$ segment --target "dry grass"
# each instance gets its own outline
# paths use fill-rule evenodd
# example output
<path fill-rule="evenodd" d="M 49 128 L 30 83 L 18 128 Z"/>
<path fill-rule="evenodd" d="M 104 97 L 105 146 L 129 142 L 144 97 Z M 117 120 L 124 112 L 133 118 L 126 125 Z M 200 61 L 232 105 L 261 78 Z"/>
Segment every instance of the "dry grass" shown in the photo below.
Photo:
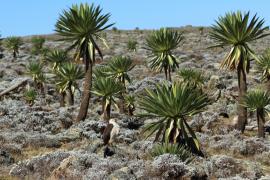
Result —
<path fill-rule="evenodd" d="M 61 146 L 61 148 L 50 148 L 40 147 L 36 148 L 32 147 L 29 146 L 23 149 L 22 148 L 21 154 L 12 154 L 15 160 L 15 162 L 24 161 L 22 160 L 30 159 L 36 156 L 40 156 L 46 154 L 51 153 L 55 151 L 61 150 L 65 151 L 66 150 L 72 150 L 81 149 L 86 146 L 89 145 L 90 142 L 88 140 L 84 139 L 85 140 L 70 142 L 71 143 L 66 143 Z M 9 173 L 10 170 L 12 166 L 10 166 L 8 167 L 0 168 L 0 180 L 19 180 L 18 178 L 10 176 Z"/>

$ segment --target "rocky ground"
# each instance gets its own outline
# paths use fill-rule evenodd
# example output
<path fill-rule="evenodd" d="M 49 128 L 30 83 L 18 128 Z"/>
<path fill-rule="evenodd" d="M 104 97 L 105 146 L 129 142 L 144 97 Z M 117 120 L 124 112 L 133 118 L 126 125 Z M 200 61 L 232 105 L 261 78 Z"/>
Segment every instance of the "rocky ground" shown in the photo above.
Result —
<path fill-rule="evenodd" d="M 99 104 L 91 102 L 87 119 L 79 123 L 73 122 L 79 110 L 80 93 L 75 94 L 75 106 L 60 108 L 53 84 L 47 84 L 48 93 L 45 100 L 39 96 L 35 104 L 31 107 L 24 101 L 21 88 L 1 98 L 0 109 L 0 179 L 66 179 L 75 180 L 86 179 L 181 179 L 270 179 L 270 144 L 269 135 L 264 139 L 256 138 L 256 120 L 252 114 L 249 119 L 248 128 L 244 135 L 232 129 L 233 119 L 236 113 L 235 95 L 237 95 L 237 78 L 234 72 L 219 70 L 219 64 L 228 49 L 207 49 L 212 43 L 205 27 L 203 35 L 196 27 L 184 27 L 179 30 L 184 32 L 185 40 L 182 46 L 175 51 L 175 55 L 181 60 L 180 67 L 188 67 L 203 70 L 208 79 L 205 83 L 211 97 L 216 98 L 221 92 L 221 97 L 214 103 L 208 106 L 204 112 L 191 119 L 190 123 L 193 128 L 201 131 L 196 133 L 199 138 L 206 158 L 195 158 L 190 164 L 186 164 L 174 155 L 166 154 L 154 158 L 150 157 L 149 152 L 153 146 L 152 138 L 145 140 L 141 134 L 141 126 L 148 120 L 120 115 L 114 110 L 113 114 L 120 126 L 121 130 L 114 148 L 116 154 L 107 158 L 103 158 L 103 148 L 98 146 L 102 143 L 100 131 L 105 125 L 97 113 L 100 108 Z M 139 93 L 147 87 L 151 88 L 155 83 L 163 81 L 164 77 L 163 73 L 155 73 L 146 67 L 147 52 L 143 49 L 145 36 L 151 31 L 107 31 L 106 36 L 110 49 L 104 48 L 104 64 L 114 55 L 130 55 L 134 60 L 137 66 L 131 71 L 132 82 L 128 88 L 130 92 Z M 29 61 L 41 59 L 39 56 L 30 55 L 31 43 L 24 43 L 19 56 L 15 61 L 9 52 L 3 50 L 4 58 L 0 60 L 0 92 L 27 77 L 25 73 L 25 67 Z M 256 71 L 253 61 L 252 68 L 248 76 L 248 87 L 264 86 L 259 83 L 259 75 Z M 44 46 L 51 48 L 65 48 L 70 44 L 56 41 L 57 37 L 49 35 Z M 258 54 L 270 45 L 270 36 L 251 45 Z M 127 47 L 128 39 L 138 40 L 137 52 L 128 52 Z M 229 114 L 229 119 L 218 116 L 221 111 Z M 29 42 L 29 37 L 24 37 L 25 42 Z M 178 77 L 173 73 L 173 79 Z"/>

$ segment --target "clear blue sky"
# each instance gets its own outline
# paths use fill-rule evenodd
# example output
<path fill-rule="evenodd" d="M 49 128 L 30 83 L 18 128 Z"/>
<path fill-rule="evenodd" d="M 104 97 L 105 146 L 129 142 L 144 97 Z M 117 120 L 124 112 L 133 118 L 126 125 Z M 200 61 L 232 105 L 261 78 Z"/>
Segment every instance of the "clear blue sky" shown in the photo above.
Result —
<path fill-rule="evenodd" d="M 90 1 L 72 0 L 1 0 L 0 21 L 0 33 L 4 37 L 14 35 L 22 35 L 45 34 L 53 33 L 55 23 L 62 10 L 67 8 L 76 3 L 85 2 L 99 4 L 101 5 L 105 12 L 110 12 L 112 15 L 111 22 L 115 22 L 118 29 L 133 29 L 138 26 L 141 29 L 150 29 L 168 26 L 173 27 L 189 25 L 200 26 L 210 26 L 218 16 L 223 14 L 228 11 L 240 10 L 245 11 L 249 10 L 253 13 L 258 13 L 259 16 L 265 18 L 267 26 L 270 22 L 270 0 L 94 0 Z"/>

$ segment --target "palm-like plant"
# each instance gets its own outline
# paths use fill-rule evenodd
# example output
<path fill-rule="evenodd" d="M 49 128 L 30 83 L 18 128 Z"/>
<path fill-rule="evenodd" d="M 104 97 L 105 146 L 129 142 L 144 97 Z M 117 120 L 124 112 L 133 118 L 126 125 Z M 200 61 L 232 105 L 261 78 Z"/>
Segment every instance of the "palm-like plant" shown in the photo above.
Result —
<path fill-rule="evenodd" d="M 64 107 L 65 105 L 65 101 L 66 93 L 63 88 L 63 87 L 60 86 L 56 84 L 56 90 L 59 94 L 59 101 L 60 107 Z"/>
<path fill-rule="evenodd" d="M 128 111 L 128 115 L 133 116 L 133 112 L 135 111 L 135 102 L 136 100 L 134 95 L 127 95 L 124 97 L 125 103 L 125 107 L 127 107 Z"/>
<path fill-rule="evenodd" d="M 100 77 L 100 78 L 95 79 L 94 83 L 93 84 L 93 93 L 102 98 L 102 109 L 104 120 L 109 120 L 110 118 L 111 106 L 113 102 L 115 105 L 115 97 L 120 94 L 123 90 L 123 85 L 119 82 L 111 78 Z"/>
<path fill-rule="evenodd" d="M 46 56 L 46 60 L 50 62 L 51 64 L 52 62 L 52 68 L 53 70 L 57 70 L 59 66 L 63 63 L 68 62 L 70 59 L 66 51 L 60 50 L 56 50 L 49 52 Z"/>
<path fill-rule="evenodd" d="M 214 40 L 216 44 L 211 47 L 229 47 L 231 48 L 229 52 L 221 64 L 221 67 L 231 70 L 236 70 L 238 75 L 239 95 L 239 102 L 243 101 L 243 99 L 247 91 L 246 74 L 249 70 L 250 63 L 249 60 L 250 58 L 255 56 L 253 51 L 250 47 L 250 43 L 256 40 L 264 37 L 268 35 L 264 33 L 267 27 L 263 27 L 264 22 L 263 18 L 261 21 L 256 15 L 250 19 L 250 13 L 242 13 L 238 11 L 234 13 L 228 13 L 224 16 L 219 18 L 216 22 L 216 25 L 212 25 L 212 30 L 210 33 L 210 37 Z M 238 117 L 237 128 L 243 132 L 244 132 L 247 119 L 247 108 L 241 106 L 238 102 Z"/>
<path fill-rule="evenodd" d="M 118 79 L 125 87 L 125 81 L 130 82 L 130 78 L 128 74 L 128 72 L 132 70 L 135 66 L 133 63 L 132 59 L 128 57 L 121 56 L 117 56 L 117 57 L 112 58 L 108 65 L 110 73 L 112 77 Z"/>
<path fill-rule="evenodd" d="M 166 79 L 171 81 L 171 73 L 177 66 L 178 68 L 178 61 L 176 57 L 174 56 L 172 51 L 179 47 L 179 46 L 183 39 L 183 37 L 182 33 L 164 28 L 160 28 L 162 29 L 155 31 L 148 36 L 146 40 L 146 49 L 152 53 L 149 55 L 150 61 L 149 60 L 150 68 L 162 72 L 160 71 L 164 70 Z"/>
<path fill-rule="evenodd" d="M 127 50 L 130 51 L 134 51 L 134 53 L 137 49 L 137 47 L 136 47 L 138 43 L 137 42 L 137 41 L 129 39 L 127 43 Z"/>
<path fill-rule="evenodd" d="M 36 91 L 33 89 L 29 89 L 25 91 L 24 96 L 25 99 L 27 103 L 31 106 L 33 105 L 37 95 Z"/>
<path fill-rule="evenodd" d="M 181 160 L 187 164 L 191 162 L 194 158 L 193 159 L 193 154 L 186 149 L 185 147 L 178 144 L 168 144 L 165 143 L 161 144 L 155 145 L 151 152 L 150 151 L 151 156 L 155 157 L 158 156 L 165 154 L 174 154 L 178 156 Z"/>
<path fill-rule="evenodd" d="M 19 49 L 20 47 L 23 43 L 22 39 L 19 37 L 12 36 L 7 38 L 6 37 L 4 44 L 7 49 L 11 51 L 12 51 L 13 55 L 13 58 L 16 58 L 17 56 L 18 53 L 19 55 Z"/>
<path fill-rule="evenodd" d="M 43 72 L 43 65 L 41 63 L 35 62 L 30 62 L 26 68 L 27 68 L 26 73 L 31 76 L 34 82 L 35 88 L 39 89 L 43 92 L 44 88 L 43 90 L 43 84 L 45 81 L 45 76 Z"/>
<path fill-rule="evenodd" d="M 199 71 L 193 69 L 189 69 L 186 68 L 182 69 L 178 71 L 178 75 L 183 79 L 183 81 L 189 85 L 196 87 L 197 87 L 201 88 L 203 85 L 206 79 L 203 74 Z"/>
<path fill-rule="evenodd" d="M 266 48 L 263 53 L 265 55 L 270 54 L 270 48 Z"/>
<path fill-rule="evenodd" d="M 63 63 L 56 72 L 56 84 L 58 87 L 60 93 L 67 91 L 69 105 L 74 105 L 74 93 L 75 89 L 79 89 L 78 88 L 77 80 L 81 79 L 84 77 L 84 73 L 82 69 L 79 65 L 77 65 L 70 63 Z"/>
<path fill-rule="evenodd" d="M 270 96 L 269 92 L 267 92 L 260 90 L 255 90 L 248 92 L 243 100 L 242 106 L 246 107 L 252 111 L 256 111 L 257 116 L 258 130 L 258 137 L 260 137 L 264 138 L 265 136 L 264 124 L 265 122 L 265 113 L 269 114 L 270 110 L 270 109 L 267 108 L 268 105 L 270 105 Z"/>
<path fill-rule="evenodd" d="M 257 65 L 258 71 L 262 74 L 261 78 L 263 81 L 267 81 L 268 85 L 268 91 L 270 91 L 270 53 L 266 53 L 264 54 L 257 59 Z"/>
<path fill-rule="evenodd" d="M 129 76 L 128 73 L 130 71 L 135 67 L 131 58 L 122 56 L 117 56 L 113 58 L 112 59 L 108 64 L 109 70 L 109 72 L 113 78 L 115 78 L 120 82 L 122 83 L 124 87 L 126 87 L 125 85 L 126 81 L 129 82 L 131 81 Z M 120 97 L 120 102 L 119 106 L 120 110 L 120 113 L 124 113 L 125 111 L 124 97 L 123 92 Z"/>
<path fill-rule="evenodd" d="M 102 14 L 102 10 L 99 6 L 95 7 L 93 4 L 89 6 L 86 2 L 85 4 L 75 5 L 68 9 L 63 12 L 56 24 L 56 32 L 64 38 L 61 40 L 65 40 L 73 42 L 69 49 L 76 48 L 75 59 L 79 61 L 82 57 L 85 67 L 85 79 L 82 99 L 79 113 L 77 117 L 77 121 L 84 120 L 86 117 L 88 109 L 90 97 L 90 90 L 92 86 L 92 68 L 95 62 L 96 50 L 102 59 L 102 53 L 98 45 L 95 41 L 95 39 L 99 39 L 103 41 L 106 46 L 105 40 L 100 35 L 101 32 L 107 29 L 114 24 L 107 24 L 110 18 L 110 14 Z"/>
<path fill-rule="evenodd" d="M 95 66 L 94 71 L 93 69 L 94 78 L 109 77 L 111 76 L 110 69 L 107 65 L 101 65 L 99 66 Z"/>
<path fill-rule="evenodd" d="M 147 112 L 142 114 L 142 116 L 159 120 L 153 122 L 146 125 L 144 131 L 148 137 L 155 133 L 156 135 L 155 142 L 162 134 L 162 141 L 166 143 L 170 142 L 173 143 L 181 142 L 185 142 L 186 146 L 192 147 L 196 147 L 196 151 L 200 151 L 200 146 L 195 134 L 188 124 L 187 121 L 188 118 L 202 111 L 204 107 L 208 105 L 209 103 L 207 96 L 201 93 L 197 90 L 192 88 L 186 84 L 178 83 L 173 83 L 172 86 L 166 85 L 157 85 L 155 90 L 146 89 L 146 95 L 143 96 L 138 100 L 139 108 Z M 191 141 L 188 139 L 192 139 Z"/>
<path fill-rule="evenodd" d="M 38 53 L 42 52 L 43 46 L 45 42 L 46 41 L 44 37 L 40 36 L 36 36 L 31 39 L 32 47 L 32 53 L 35 54 L 40 54 Z"/>

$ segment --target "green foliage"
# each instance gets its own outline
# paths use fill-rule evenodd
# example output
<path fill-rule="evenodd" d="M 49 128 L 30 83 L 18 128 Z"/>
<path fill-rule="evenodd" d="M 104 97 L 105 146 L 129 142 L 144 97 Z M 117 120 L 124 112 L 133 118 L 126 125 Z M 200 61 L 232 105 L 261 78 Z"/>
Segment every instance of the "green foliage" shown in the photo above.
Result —
<path fill-rule="evenodd" d="M 127 47 L 128 51 L 134 51 L 135 52 L 136 51 L 137 47 L 136 47 L 138 43 L 137 42 L 137 41 L 129 39 L 127 43 Z"/>
<path fill-rule="evenodd" d="M 253 51 L 250 47 L 250 43 L 254 41 L 269 35 L 270 34 L 265 34 L 266 27 L 263 27 L 264 23 L 264 19 L 259 19 L 258 15 L 253 16 L 250 21 L 250 13 L 241 13 L 239 10 L 238 12 L 228 13 L 224 16 L 217 19 L 216 24 L 212 26 L 212 31 L 210 32 L 210 36 L 215 42 L 217 44 L 211 47 L 224 47 L 229 46 L 231 49 L 221 64 L 221 67 L 226 69 L 235 70 L 241 63 L 243 66 L 245 71 L 248 72 L 249 70 L 249 60 L 251 56 L 256 57 Z"/>
<path fill-rule="evenodd" d="M 94 75 L 95 78 L 108 77 L 110 77 L 111 76 L 110 69 L 107 65 L 99 65 L 101 66 L 96 66 L 93 71 Z"/>
<path fill-rule="evenodd" d="M 24 96 L 24 97 L 28 104 L 29 103 L 31 105 L 33 105 L 34 101 L 35 101 L 37 96 L 37 92 L 33 89 L 29 89 L 25 91 Z"/>
<path fill-rule="evenodd" d="M 112 77 L 117 79 L 124 84 L 125 84 L 125 80 L 126 81 L 130 82 L 130 78 L 128 74 L 128 72 L 132 70 L 135 66 L 133 63 L 132 59 L 128 57 L 121 56 L 117 56 L 113 58 L 112 59 L 112 60 L 108 63 L 109 71 Z"/>
<path fill-rule="evenodd" d="M 127 95 L 125 96 L 124 97 L 125 107 L 129 108 L 128 109 L 128 111 L 129 115 L 133 115 L 133 113 L 135 110 L 135 105 L 136 99 L 134 95 Z"/>
<path fill-rule="evenodd" d="M 70 61 L 70 59 L 66 51 L 60 50 L 55 50 L 53 51 L 52 51 L 47 54 L 45 59 L 51 63 L 52 64 L 52 68 L 53 70 L 57 70 L 60 65 L 69 61 Z"/>
<path fill-rule="evenodd" d="M 9 50 L 13 52 L 14 59 L 15 57 L 17 56 L 15 55 L 19 53 L 19 49 L 20 47 L 23 43 L 22 39 L 19 37 L 12 36 L 7 38 L 4 41 L 4 46 Z"/>
<path fill-rule="evenodd" d="M 266 48 L 263 53 L 263 55 L 270 55 L 270 48 Z"/>
<path fill-rule="evenodd" d="M 258 58 L 256 64 L 257 62 L 257 67 L 259 72 L 262 73 L 262 80 L 270 80 L 270 53 L 264 53 L 263 55 Z"/>
<path fill-rule="evenodd" d="M 185 84 L 179 83 L 174 83 L 170 86 L 165 84 L 161 85 L 157 85 L 155 90 L 146 89 L 146 95 L 142 96 L 138 99 L 139 108 L 145 111 L 141 116 L 151 118 L 157 120 L 146 125 L 144 131 L 147 137 L 151 136 L 154 133 L 156 133 L 156 140 L 158 140 L 160 135 L 162 135 L 163 139 L 166 143 L 171 142 L 176 143 L 179 136 L 184 138 L 186 140 L 191 136 L 199 151 L 199 143 L 194 132 L 189 126 L 187 122 L 187 118 L 199 113 L 209 104 L 209 100 L 206 95 L 205 95 Z"/>
<path fill-rule="evenodd" d="M 117 80 L 125 85 L 125 81 L 126 81 L 130 82 L 130 78 L 128 74 L 128 72 L 132 70 L 135 66 L 134 64 L 133 66 L 133 61 L 128 57 L 120 56 L 116 56 L 111 59 L 111 61 L 109 61 L 108 65 L 102 65 L 95 67 L 93 71 L 94 75 L 95 78 L 106 77 L 108 77 L 113 78 Z"/>
<path fill-rule="evenodd" d="M 94 4 L 89 5 L 85 3 L 86 4 L 74 5 L 67 10 L 64 10 L 57 22 L 55 26 L 56 28 L 56 32 L 63 37 L 61 40 L 69 41 L 73 43 L 69 49 L 76 48 L 76 56 L 74 60 L 79 61 L 81 57 L 85 57 L 85 55 L 89 57 L 91 62 L 85 62 L 86 64 L 95 62 L 95 51 L 96 49 L 101 57 L 102 57 L 101 51 L 94 39 L 98 39 L 104 42 L 105 46 L 106 44 L 105 39 L 100 36 L 100 32 L 101 32 L 111 27 L 114 24 L 107 24 L 110 18 L 110 14 L 103 15 L 100 6 L 95 7 Z"/>
<path fill-rule="evenodd" d="M 270 96 L 269 92 L 260 90 L 252 90 L 254 91 L 249 91 L 246 95 L 243 102 L 242 103 L 243 106 L 248 108 L 252 111 L 256 111 L 257 109 L 261 109 L 266 110 L 269 114 L 269 109 L 266 108 L 266 106 L 270 105 Z"/>
<path fill-rule="evenodd" d="M 31 40 L 32 46 L 32 51 L 31 49 L 32 54 L 36 54 L 35 55 L 42 53 L 43 46 L 45 42 L 46 41 L 44 37 L 40 36 L 34 36 L 34 38 L 33 36 Z"/>
<path fill-rule="evenodd" d="M 202 73 L 202 72 L 192 69 L 185 68 L 183 69 L 182 69 L 178 71 L 178 75 L 182 78 L 184 82 L 192 86 L 198 87 L 202 87 L 206 79 Z"/>
<path fill-rule="evenodd" d="M 152 158 L 153 157 L 159 156 L 165 154 L 172 154 L 176 155 L 184 162 L 188 164 L 189 163 L 193 160 L 193 154 L 189 151 L 183 146 L 181 146 L 178 144 L 168 144 L 164 143 L 162 144 L 155 145 L 150 154 L 151 154 Z"/>
<path fill-rule="evenodd" d="M 178 61 L 171 51 L 175 50 L 179 46 L 183 39 L 183 34 L 176 31 L 164 28 L 160 28 L 162 29 L 153 32 L 147 37 L 146 42 L 146 49 L 151 52 L 150 53 L 149 57 L 150 59 L 149 64 L 151 69 L 158 70 L 156 71 L 161 71 L 164 69 L 166 75 L 167 70 L 169 70 L 169 75 L 171 70 L 173 71 L 174 69 L 178 67 Z"/>
<path fill-rule="evenodd" d="M 124 97 L 125 103 L 125 105 L 128 107 L 132 107 L 130 108 L 135 107 L 135 105 L 136 99 L 134 95 L 127 95 Z"/>
<path fill-rule="evenodd" d="M 118 95 L 119 98 L 119 96 L 123 90 L 124 89 L 122 84 L 114 79 L 107 77 L 102 77 L 95 79 L 95 80 L 93 84 L 92 92 L 96 95 L 102 98 L 102 111 L 104 115 L 103 117 L 105 120 L 109 120 L 110 118 L 111 105 L 114 104 L 117 108 L 117 105 L 115 99 Z"/>
<path fill-rule="evenodd" d="M 66 91 L 67 89 L 67 88 L 71 87 L 72 92 L 74 93 L 75 89 L 79 89 L 78 88 L 77 80 L 82 79 L 84 76 L 84 72 L 80 66 L 70 63 L 62 63 L 59 67 L 57 71 L 55 72 L 56 74 L 56 84 L 60 93 Z"/>
<path fill-rule="evenodd" d="M 45 82 L 45 77 L 43 71 L 43 65 L 41 63 L 37 62 L 30 62 L 26 68 L 27 68 L 26 71 L 27 74 L 30 75 L 35 83 L 41 83 Z"/>
<path fill-rule="evenodd" d="M 95 79 L 95 80 L 93 84 L 93 88 L 92 92 L 98 96 L 102 97 L 109 100 L 113 100 L 113 97 L 115 97 L 120 94 L 119 93 L 123 91 L 123 87 L 121 83 L 114 80 L 115 79 L 109 78 L 102 77 Z"/>
<path fill-rule="evenodd" d="M 45 63 L 46 62 L 46 58 L 48 54 L 52 51 L 51 49 L 47 47 L 43 47 L 40 52 L 41 58 L 40 60 Z"/>

